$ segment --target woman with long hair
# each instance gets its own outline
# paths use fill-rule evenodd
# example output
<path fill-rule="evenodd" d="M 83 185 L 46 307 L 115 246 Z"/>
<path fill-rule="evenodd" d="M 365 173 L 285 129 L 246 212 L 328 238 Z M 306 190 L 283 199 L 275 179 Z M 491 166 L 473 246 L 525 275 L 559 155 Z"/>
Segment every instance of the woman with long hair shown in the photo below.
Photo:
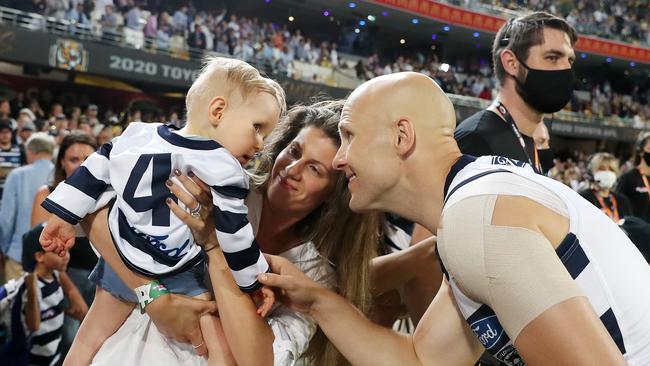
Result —
<path fill-rule="evenodd" d="M 331 163 L 340 144 L 338 126 L 342 102 L 330 101 L 292 108 L 269 137 L 257 165 L 251 172 L 252 188 L 247 198 L 248 216 L 256 235 L 257 242 L 262 252 L 282 255 L 298 265 L 306 274 L 323 285 L 335 289 L 364 312 L 370 308 L 369 262 L 376 254 L 380 229 L 380 214 L 355 214 L 348 208 L 349 196 L 345 176 L 332 168 Z M 305 363 L 316 365 L 344 365 L 346 361 L 317 328 L 312 320 L 281 305 L 275 308 L 266 320 L 260 317 L 252 300 L 239 290 L 227 266 L 222 251 L 207 249 L 210 277 L 225 337 L 230 348 L 232 362 L 241 365 L 297 365 Z M 131 361 L 147 347 L 148 340 L 153 341 L 153 331 L 139 313 L 134 313 L 97 354 L 94 361 L 97 365 Z M 89 236 L 106 260 L 122 278 L 125 268 L 116 255 L 106 225 L 105 209 L 92 219 Z M 210 207 L 206 202 L 201 219 L 193 217 L 175 207 L 171 209 L 194 230 L 197 243 L 207 243 L 209 235 L 215 233 Z M 178 176 L 189 192 L 197 192 L 198 185 L 185 176 Z M 187 192 L 172 184 L 171 189 L 179 197 Z M 132 334 L 148 328 L 144 341 Z M 173 359 L 161 359 L 156 361 L 170 363 L 179 362 Z"/>

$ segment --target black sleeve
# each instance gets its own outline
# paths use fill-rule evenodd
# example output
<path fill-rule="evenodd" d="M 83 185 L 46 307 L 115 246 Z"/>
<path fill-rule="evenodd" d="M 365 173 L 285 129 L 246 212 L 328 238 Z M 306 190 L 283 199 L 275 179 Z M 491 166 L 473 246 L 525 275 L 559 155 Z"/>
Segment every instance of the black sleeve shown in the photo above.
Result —
<path fill-rule="evenodd" d="M 616 194 L 616 197 L 618 205 L 619 217 L 623 218 L 627 216 L 632 216 L 633 214 L 631 207 L 631 204 L 629 200 L 626 196 L 620 194 Z"/>
<path fill-rule="evenodd" d="M 627 198 L 629 203 L 630 197 L 629 193 L 630 191 L 630 183 L 629 174 L 625 174 L 621 176 L 620 176 L 616 185 L 614 189 L 614 191 Z"/>
<path fill-rule="evenodd" d="M 489 145 L 482 136 L 478 133 L 474 132 L 470 132 L 462 135 L 456 134 L 455 135 L 456 140 L 462 153 L 472 155 L 477 157 L 489 155 L 493 155 L 493 152 Z"/>

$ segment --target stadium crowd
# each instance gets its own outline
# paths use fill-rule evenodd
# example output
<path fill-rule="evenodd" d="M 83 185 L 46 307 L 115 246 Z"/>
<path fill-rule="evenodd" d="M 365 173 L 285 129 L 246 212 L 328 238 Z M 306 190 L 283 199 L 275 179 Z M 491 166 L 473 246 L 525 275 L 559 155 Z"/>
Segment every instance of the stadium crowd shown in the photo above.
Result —
<path fill-rule="evenodd" d="M 186 53 L 188 49 L 206 50 L 229 55 L 252 63 L 263 69 L 297 77 L 294 60 L 336 70 L 354 69 L 351 73 L 362 82 L 376 76 L 403 71 L 417 71 L 432 77 L 449 93 L 491 100 L 495 92 L 495 84 L 488 62 L 471 63 L 458 60 L 450 65 L 440 60 L 436 54 L 429 56 L 419 52 L 412 56 L 403 55 L 393 58 L 375 53 L 367 58 L 357 58 L 356 62 L 344 60 L 337 46 L 337 39 L 317 40 L 304 36 L 300 29 L 293 29 L 289 23 L 277 24 L 255 18 L 239 17 L 220 9 L 208 12 L 195 9 L 191 2 L 177 9 L 167 10 L 163 7 L 149 6 L 148 1 L 121 0 L 85 1 L 51 0 L 38 0 L 30 2 L 5 3 L 19 9 L 67 20 L 78 26 L 85 26 L 98 36 L 111 38 L 122 29 L 142 33 L 146 42 L 142 45 L 151 50 L 168 50 L 174 55 L 201 58 L 200 53 Z M 613 89 L 610 83 L 606 80 L 596 85 L 582 84 L 583 98 L 574 97 L 564 110 L 580 113 L 586 117 L 608 118 L 616 124 L 642 128 L 650 122 L 650 90 L 640 91 L 637 86 L 629 96 Z M 554 3 L 540 0 L 516 5 L 543 9 L 561 13 L 568 11 L 576 16 L 567 15 L 567 21 L 577 27 L 588 27 L 591 21 L 583 19 L 586 13 L 593 10 L 593 17 L 600 20 L 593 28 L 599 30 L 607 29 L 600 22 L 610 23 L 648 33 L 647 18 L 649 14 L 638 2 L 616 3 L 606 1 L 605 5 L 614 10 L 606 20 L 601 20 L 602 9 L 593 9 L 589 2 L 580 2 L 574 6 L 571 2 Z M 308 81 L 328 83 L 332 82 L 314 73 Z M 625 20 L 630 17 L 638 18 L 639 22 Z M 622 10 L 625 22 L 619 21 Z M 509 6 L 516 2 L 503 2 Z"/>
<path fill-rule="evenodd" d="M 565 18 L 579 33 L 610 39 L 617 40 L 646 47 L 650 46 L 650 14 L 647 1 L 641 0 L 626 0 L 622 1 L 606 0 L 601 1 L 577 0 L 452 0 L 447 2 L 457 5 L 466 6 L 479 6 L 485 4 L 517 12 L 546 11 Z"/>
<path fill-rule="evenodd" d="M 23 288 L 28 287 L 24 325 L 34 336 L 31 340 L 30 357 L 48 357 L 47 364 L 54 364 L 66 354 L 46 336 L 48 330 L 64 328 L 75 335 L 75 324 L 63 325 L 63 291 L 69 304 L 64 311 L 69 318 L 79 320 L 84 318 L 92 301 L 94 286 L 88 282 L 87 276 L 97 259 L 87 245 L 77 245 L 77 249 L 84 247 L 88 251 L 84 254 L 71 254 L 72 259 L 44 252 L 37 239 L 45 221 L 50 215 L 41 209 L 40 203 L 93 152 L 98 151 L 94 156 L 106 160 L 111 157 L 111 148 L 103 144 L 120 135 L 131 122 L 162 122 L 182 127 L 184 116 L 175 110 L 152 112 L 130 107 L 125 111 L 114 111 L 111 106 L 97 105 L 86 96 L 73 99 L 63 99 L 53 96 L 45 90 L 27 96 L 20 91 L 10 100 L 0 100 L 0 185 L 4 185 L 0 203 L 0 247 L 6 275 L 17 279 L 23 272 L 33 270 L 35 274 L 25 274 Z M 400 231 L 405 220 L 392 217 L 397 223 L 391 222 L 390 215 L 376 216 L 372 213 L 357 216 L 348 216 L 348 202 L 346 178 L 351 185 L 356 178 L 356 173 L 346 177 L 343 173 L 330 171 L 337 148 L 342 145 L 339 126 L 341 102 L 334 101 L 310 106 L 297 106 L 284 116 L 284 105 L 279 105 L 278 112 L 272 116 L 286 118 L 283 122 L 295 124 L 282 133 L 275 133 L 270 136 L 278 141 L 270 143 L 276 153 L 271 164 L 260 163 L 256 168 L 287 171 L 295 168 L 300 161 L 308 160 L 304 168 L 308 188 L 313 189 L 302 196 L 303 200 L 309 199 L 309 210 L 301 206 L 301 217 L 293 225 L 309 224 L 300 230 L 313 230 L 304 236 L 310 240 L 307 244 L 318 241 L 311 255 L 332 271 L 334 281 L 349 281 L 332 284 L 357 305 L 364 306 L 363 311 L 370 313 L 370 308 L 382 303 L 368 300 L 371 295 L 380 298 L 389 292 L 381 293 L 375 288 L 359 286 L 358 277 L 366 276 L 379 283 L 383 283 L 365 272 L 370 264 L 370 258 L 375 256 L 374 248 L 363 251 L 352 252 L 355 247 L 371 247 L 366 243 L 379 243 L 378 233 L 383 230 L 384 240 L 381 246 L 390 247 L 391 241 L 397 237 L 407 242 L 405 246 L 396 248 L 403 253 L 412 250 L 425 250 L 428 256 L 417 254 L 412 257 L 429 265 L 436 263 L 430 248 L 436 240 L 432 237 L 423 247 L 415 240 L 417 227 L 410 226 L 410 232 Z M 197 49 L 211 50 L 249 61 L 260 61 L 264 64 L 271 63 L 273 68 L 290 74 L 293 61 L 298 60 L 326 67 L 343 67 L 335 43 L 322 42 L 319 47 L 311 40 L 303 36 L 299 30 L 291 31 L 288 25 L 275 25 L 254 19 L 242 18 L 219 11 L 211 14 L 196 12 L 189 6 L 184 6 L 172 13 L 151 11 L 149 16 L 144 16 L 140 4 L 127 0 L 115 3 L 111 0 L 90 2 L 46 1 L 35 0 L 29 5 L 39 12 L 57 17 L 61 16 L 79 23 L 100 28 L 102 37 L 123 27 L 143 31 L 148 40 L 146 48 L 170 48 L 179 41 Z M 403 71 L 416 71 L 433 79 L 448 93 L 473 96 L 487 100 L 493 100 L 495 87 L 488 64 L 451 66 L 442 62 L 435 56 L 428 58 L 421 55 L 411 58 L 400 56 L 393 62 L 383 63 L 381 58 L 376 54 L 369 57 L 366 62 L 359 60 L 354 68 L 357 77 L 362 80 Z M 630 172 L 640 174 L 648 169 L 650 158 L 650 135 L 646 135 L 640 142 L 635 152 L 634 162 L 622 161 L 607 154 L 590 157 L 583 153 L 578 153 L 566 160 L 556 159 L 547 175 L 584 194 L 609 191 Z M 647 106 L 640 108 L 640 104 L 647 104 L 647 96 L 637 92 L 635 96 L 624 97 L 616 95 L 609 84 L 594 85 L 591 91 L 592 99 L 587 102 L 571 102 L 568 108 L 586 113 L 633 118 L 643 121 L 649 116 Z M 274 185 L 283 184 L 291 189 L 291 184 L 282 183 L 286 178 L 277 172 L 278 178 L 266 183 L 269 190 L 259 193 L 260 203 L 268 208 L 279 207 L 286 209 L 289 200 L 283 200 L 271 195 Z M 316 331 L 316 325 L 309 323 L 313 328 L 302 330 L 295 326 L 296 319 L 303 321 L 288 310 L 282 309 L 277 313 L 283 313 L 292 320 L 276 326 L 285 333 L 304 332 L 307 342 Z M 291 237 L 258 232 L 255 236 L 266 239 L 263 243 L 269 243 L 263 233 L 282 244 L 298 242 L 304 238 L 297 235 L 298 228 L 291 227 Z M 197 205 L 190 205 L 183 201 L 186 207 L 198 207 L 185 214 L 185 218 L 200 220 L 203 206 L 199 201 Z M 323 345 L 318 357 L 340 357 L 328 343 L 319 343 Z M 339 240 L 348 232 L 357 232 L 365 229 L 364 235 L 356 235 L 355 246 L 344 240 Z M 410 78 L 426 79 L 427 91 L 434 90 L 442 98 L 446 98 L 427 78 L 414 74 L 409 74 Z M 259 219 L 274 224 L 285 212 L 278 209 L 279 215 L 267 214 Z M 448 131 L 454 115 L 453 110 L 446 114 L 445 137 L 453 143 Z M 424 114 L 428 117 L 440 110 L 437 99 L 433 101 Z M 319 252 L 326 246 L 320 242 L 333 245 L 331 249 L 333 261 Z M 624 191 L 618 191 L 615 197 L 623 197 L 625 201 L 637 203 L 641 200 L 625 196 Z M 0 328 L 0 350 L 10 330 Z M 233 103 L 231 108 L 241 108 L 249 112 L 259 108 Z M 611 198 L 616 214 L 610 217 L 618 224 L 617 198 Z M 516 136 L 520 140 L 527 156 L 525 143 L 516 126 L 512 123 Z M 296 262 L 312 263 L 312 259 L 304 260 L 304 246 Z M 218 286 L 211 286 L 217 291 L 231 291 L 222 287 L 224 278 L 220 278 Z M 95 183 L 103 183 L 89 172 L 84 178 Z M 291 348 L 295 339 L 281 341 L 283 347 Z M 38 308 L 39 301 L 43 304 L 56 303 L 51 309 Z M 208 141 L 189 139 L 193 146 L 206 146 L 200 144 Z M 343 143 L 348 143 L 350 131 L 342 133 Z M 254 127 L 260 142 L 262 138 L 259 123 Z M 222 116 L 222 108 L 214 116 L 220 124 Z M 277 86 L 273 91 L 282 95 L 280 104 L 284 104 L 284 96 Z M 192 342 L 193 352 L 204 344 Z M 169 180 L 164 183 L 169 189 L 176 184 Z M 208 262 L 214 264 L 214 256 L 218 250 L 210 253 L 211 258 Z M 68 273 L 64 275 L 67 260 L 71 260 Z M 227 294 L 215 294 L 217 299 L 228 298 Z M 211 85 L 232 85 L 227 82 L 220 83 L 211 81 Z M 422 272 L 407 265 L 401 269 L 409 269 L 415 272 Z M 420 300 L 428 305 L 431 300 L 420 296 Z M 392 96 L 385 86 L 386 101 Z M 278 227 L 282 225 L 259 225 L 263 228 Z M 217 246 L 203 248 L 205 254 Z M 248 190 L 241 188 L 235 192 L 239 195 Z M 136 341 L 135 337 L 131 338 L 125 337 L 126 342 Z M 73 279 L 78 288 L 69 287 Z M 319 332 L 315 339 L 320 340 L 324 335 Z M 195 83 L 208 82 L 199 77 Z M 603 107 L 602 103 L 611 99 L 611 103 Z M 180 176 L 181 172 L 176 168 L 173 174 Z M 135 125 L 143 129 L 152 125 Z M 447 110 L 452 104 L 445 99 Z M 168 133 L 178 140 L 183 137 Z M 324 225 L 325 220 L 332 220 L 330 225 Z M 56 295 L 49 287 L 57 287 Z M 80 191 L 87 195 L 97 192 Z M 225 91 L 219 97 L 232 94 Z M 286 164 L 276 169 L 274 164 Z M 306 220 L 313 220 L 321 225 L 316 225 Z M 419 278 L 414 274 L 408 281 Z M 228 302 L 219 304 L 220 312 L 223 304 L 227 306 Z M 167 197 L 167 203 L 171 205 L 172 199 Z M 77 171 L 86 172 L 87 166 Z M 73 183 L 62 183 L 74 188 Z M 101 4 L 92 10 L 92 4 Z M 369 101 L 367 109 L 374 108 Z M 176 194 L 180 200 L 187 197 Z M 649 211 L 646 202 L 643 211 Z M 315 351 L 302 349 L 301 353 Z M 247 66 L 252 72 L 257 73 L 251 66 Z M 259 206 L 260 214 L 266 212 Z M 339 232 L 335 238 L 331 232 Z M 210 276 L 219 274 L 211 271 Z M 410 246 L 412 241 L 419 244 Z M 168 131 L 163 126 L 160 131 Z M 430 237 L 430 232 L 422 237 Z M 70 333 L 65 340 L 70 341 Z M 189 100 L 191 91 L 186 94 Z M 207 226 L 208 231 L 215 229 Z M 431 93 L 419 93 L 427 96 Z M 139 316 L 137 311 L 131 314 Z M 15 254 L 22 251 L 22 256 Z M 235 61 L 227 59 L 226 63 Z M 41 299 L 35 302 L 34 297 Z M 110 233 L 106 240 L 110 241 Z M 122 138 L 128 138 L 126 133 Z M 94 244 L 100 244 L 93 239 Z"/>

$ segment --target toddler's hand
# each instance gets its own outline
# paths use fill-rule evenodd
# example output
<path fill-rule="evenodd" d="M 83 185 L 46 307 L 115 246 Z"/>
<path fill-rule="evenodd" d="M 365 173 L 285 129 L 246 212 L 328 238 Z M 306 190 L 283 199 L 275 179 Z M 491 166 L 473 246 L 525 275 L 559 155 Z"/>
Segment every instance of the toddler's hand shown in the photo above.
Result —
<path fill-rule="evenodd" d="M 66 251 L 70 250 L 74 246 L 76 233 L 75 232 L 74 226 L 55 215 L 52 215 L 40 235 L 39 241 L 44 250 L 54 252 L 60 256 L 64 256 Z"/>
<path fill-rule="evenodd" d="M 264 286 L 252 293 L 251 296 L 258 307 L 257 312 L 261 317 L 266 317 L 272 308 L 275 301 L 275 296 L 274 292 L 269 286 Z"/>

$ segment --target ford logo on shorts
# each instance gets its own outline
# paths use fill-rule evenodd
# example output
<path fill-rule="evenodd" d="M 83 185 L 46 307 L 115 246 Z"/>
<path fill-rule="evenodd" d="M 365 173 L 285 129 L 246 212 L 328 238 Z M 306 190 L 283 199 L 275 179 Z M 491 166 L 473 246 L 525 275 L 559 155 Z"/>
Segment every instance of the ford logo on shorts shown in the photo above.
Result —
<path fill-rule="evenodd" d="M 489 350 L 497 344 L 497 343 L 504 334 L 503 328 L 499 322 L 496 315 L 492 315 L 474 322 L 470 324 L 471 329 L 476 335 L 479 340 L 484 347 Z"/>

